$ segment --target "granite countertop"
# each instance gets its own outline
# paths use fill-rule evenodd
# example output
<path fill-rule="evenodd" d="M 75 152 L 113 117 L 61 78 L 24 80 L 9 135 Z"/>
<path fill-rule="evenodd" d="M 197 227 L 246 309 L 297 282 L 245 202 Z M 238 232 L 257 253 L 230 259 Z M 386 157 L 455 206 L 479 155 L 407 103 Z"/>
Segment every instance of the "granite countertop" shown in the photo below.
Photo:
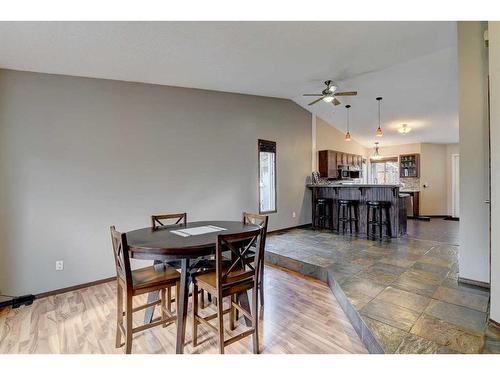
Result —
<path fill-rule="evenodd" d="M 400 188 L 400 185 L 390 184 L 350 184 L 328 183 L 320 183 L 316 184 L 310 183 L 306 185 L 308 186 L 306 187 L 324 187 L 345 188 L 356 188 L 363 187 L 384 188 Z"/>

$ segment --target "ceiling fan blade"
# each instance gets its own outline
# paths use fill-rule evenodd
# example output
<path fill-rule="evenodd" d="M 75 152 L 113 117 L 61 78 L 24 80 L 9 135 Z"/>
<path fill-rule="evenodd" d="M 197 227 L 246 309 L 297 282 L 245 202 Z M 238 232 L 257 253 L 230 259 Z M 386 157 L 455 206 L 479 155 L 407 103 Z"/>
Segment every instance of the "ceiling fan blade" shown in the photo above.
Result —
<path fill-rule="evenodd" d="M 336 91 L 335 96 L 355 96 L 357 95 L 357 91 L 349 91 L 347 92 L 337 92 Z"/>
<path fill-rule="evenodd" d="M 332 103 L 334 106 L 340 105 L 342 103 L 337 99 L 335 97 Z"/>
<path fill-rule="evenodd" d="M 308 104 L 308 105 L 312 105 L 322 100 L 325 96 L 323 96 L 319 98 Z"/>
<path fill-rule="evenodd" d="M 323 94 L 303 94 L 303 96 L 323 96 Z"/>

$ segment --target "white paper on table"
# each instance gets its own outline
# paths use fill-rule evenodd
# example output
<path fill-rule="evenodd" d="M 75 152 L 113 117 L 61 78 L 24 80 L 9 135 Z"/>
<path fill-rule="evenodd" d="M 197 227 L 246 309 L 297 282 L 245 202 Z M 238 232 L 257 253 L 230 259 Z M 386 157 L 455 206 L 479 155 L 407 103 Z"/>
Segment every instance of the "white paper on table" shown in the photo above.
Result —
<path fill-rule="evenodd" d="M 178 230 L 171 231 L 171 234 L 172 233 L 185 237 L 193 235 L 198 235 L 216 232 L 222 231 L 227 229 L 223 228 L 209 225 L 208 226 L 204 226 L 189 228 Z"/>
<path fill-rule="evenodd" d="M 186 237 L 190 236 L 189 234 L 181 232 L 182 231 L 176 230 L 172 230 L 171 233 L 184 237 Z"/>

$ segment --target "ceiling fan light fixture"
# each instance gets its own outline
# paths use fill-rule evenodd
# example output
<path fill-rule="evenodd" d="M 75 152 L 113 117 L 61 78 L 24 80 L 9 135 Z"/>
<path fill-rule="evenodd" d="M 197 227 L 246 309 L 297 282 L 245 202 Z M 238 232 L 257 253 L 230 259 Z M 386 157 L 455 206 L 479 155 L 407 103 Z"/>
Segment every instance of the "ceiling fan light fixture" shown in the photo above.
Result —
<path fill-rule="evenodd" d="M 411 131 L 411 127 L 407 127 L 409 126 L 406 124 L 402 124 L 402 125 L 398 130 L 398 132 L 402 134 L 406 134 L 410 132 Z"/>
<path fill-rule="evenodd" d="M 329 96 L 325 96 L 322 100 L 325 102 L 329 103 L 333 102 L 334 98 L 334 96 L 332 95 L 327 95 Z"/>

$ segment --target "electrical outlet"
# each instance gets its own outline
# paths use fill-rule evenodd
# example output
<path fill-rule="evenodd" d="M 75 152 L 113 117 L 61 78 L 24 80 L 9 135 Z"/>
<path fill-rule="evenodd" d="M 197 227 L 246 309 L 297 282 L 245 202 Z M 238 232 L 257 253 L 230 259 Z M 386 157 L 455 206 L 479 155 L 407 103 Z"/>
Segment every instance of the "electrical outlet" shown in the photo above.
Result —
<path fill-rule="evenodd" d="M 64 268 L 64 264 L 63 260 L 58 260 L 60 261 L 56 261 L 56 267 L 55 265 L 56 271 L 62 271 Z"/>
<path fill-rule="evenodd" d="M 296 212 L 294 212 L 296 211 L 292 212 L 292 218 L 296 218 Z"/>

